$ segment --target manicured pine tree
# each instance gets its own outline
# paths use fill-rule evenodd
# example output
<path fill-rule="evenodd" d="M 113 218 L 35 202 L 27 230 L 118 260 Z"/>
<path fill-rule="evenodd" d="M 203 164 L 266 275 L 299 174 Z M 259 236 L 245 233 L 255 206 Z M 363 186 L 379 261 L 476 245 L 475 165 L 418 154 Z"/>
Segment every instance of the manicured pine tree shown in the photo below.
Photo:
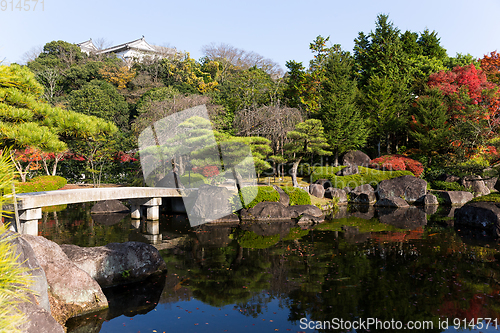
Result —
<path fill-rule="evenodd" d="M 289 156 L 289 160 L 293 162 L 291 173 L 294 188 L 299 186 L 297 179 L 297 170 L 301 160 L 306 157 L 312 154 L 319 155 L 331 155 L 332 153 L 326 150 L 329 146 L 326 139 L 323 126 L 320 120 L 316 119 L 310 119 L 296 125 L 295 130 L 288 132 L 287 136 L 291 141 L 284 146 L 285 154 Z"/>

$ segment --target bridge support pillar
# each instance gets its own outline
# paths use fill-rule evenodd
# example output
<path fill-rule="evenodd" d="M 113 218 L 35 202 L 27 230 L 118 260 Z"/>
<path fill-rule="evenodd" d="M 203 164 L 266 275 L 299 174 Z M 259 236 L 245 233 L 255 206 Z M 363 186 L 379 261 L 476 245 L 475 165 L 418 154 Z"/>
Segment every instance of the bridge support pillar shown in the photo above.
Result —
<path fill-rule="evenodd" d="M 140 219 L 142 216 L 142 211 L 143 211 L 142 207 L 145 207 L 146 212 L 146 216 L 145 216 L 147 220 L 159 220 L 160 212 L 160 206 L 162 202 L 162 198 L 149 198 L 147 199 L 133 199 L 129 200 L 131 207 L 131 217 L 134 219 Z"/>
<path fill-rule="evenodd" d="M 21 234 L 38 235 L 38 220 L 42 218 L 42 208 L 32 208 L 34 209 L 21 210 L 19 211 L 20 229 L 18 232 Z"/>

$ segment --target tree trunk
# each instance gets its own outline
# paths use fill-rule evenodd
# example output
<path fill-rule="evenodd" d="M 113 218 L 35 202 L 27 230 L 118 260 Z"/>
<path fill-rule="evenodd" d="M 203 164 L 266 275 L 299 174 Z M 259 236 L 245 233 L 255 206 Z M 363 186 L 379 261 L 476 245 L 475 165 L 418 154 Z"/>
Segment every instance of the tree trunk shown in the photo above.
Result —
<path fill-rule="evenodd" d="M 233 176 L 235 180 L 238 192 L 241 190 L 241 185 L 243 182 L 243 180 L 239 174 L 234 167 L 231 168 Z"/>
<path fill-rule="evenodd" d="M 336 150 L 335 152 L 334 161 L 334 165 L 332 166 L 337 167 L 338 165 L 338 156 L 339 158 L 338 150 Z"/>
<path fill-rule="evenodd" d="M 301 159 L 299 158 L 298 160 L 294 162 L 292 168 L 291 172 L 292 182 L 294 187 L 299 187 L 299 185 L 297 179 L 297 173 L 298 167 L 300 163 Z"/>

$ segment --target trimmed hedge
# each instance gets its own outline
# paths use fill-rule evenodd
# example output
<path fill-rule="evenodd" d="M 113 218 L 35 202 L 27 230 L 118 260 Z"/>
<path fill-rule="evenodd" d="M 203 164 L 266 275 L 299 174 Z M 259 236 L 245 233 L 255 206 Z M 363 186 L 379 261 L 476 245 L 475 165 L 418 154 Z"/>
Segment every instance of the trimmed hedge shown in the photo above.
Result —
<path fill-rule="evenodd" d="M 412 171 L 383 171 L 359 166 L 359 174 L 347 176 L 337 176 L 334 174 L 344 167 L 315 167 L 313 175 L 313 183 L 319 179 L 327 179 L 331 181 L 333 187 L 342 189 L 347 186 L 351 188 L 354 188 L 360 185 L 369 184 L 375 187 L 383 180 L 390 179 L 406 175 L 413 175 Z"/>
<path fill-rule="evenodd" d="M 290 206 L 297 205 L 309 205 L 311 204 L 311 200 L 310 196 L 305 190 L 298 188 L 290 186 L 285 186 L 281 187 L 285 193 L 289 196 L 290 200 Z"/>
<path fill-rule="evenodd" d="M 274 202 L 278 202 L 280 198 L 279 193 L 271 186 L 250 186 L 246 187 L 243 187 L 239 193 L 240 198 L 244 208 L 248 209 L 253 207 L 259 203 L 265 201 Z M 253 199 L 248 203 L 249 199 Z"/>
<path fill-rule="evenodd" d="M 16 193 L 23 193 L 36 192 L 57 190 L 61 188 L 67 184 L 67 180 L 65 178 L 58 176 L 38 176 L 27 182 L 21 182 L 16 184 Z"/>

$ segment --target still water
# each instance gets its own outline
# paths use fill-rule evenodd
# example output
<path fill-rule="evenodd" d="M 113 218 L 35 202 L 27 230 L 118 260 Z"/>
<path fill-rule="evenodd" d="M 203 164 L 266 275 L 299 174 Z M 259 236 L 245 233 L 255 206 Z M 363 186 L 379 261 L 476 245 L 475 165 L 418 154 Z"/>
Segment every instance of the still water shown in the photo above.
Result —
<path fill-rule="evenodd" d="M 418 218 L 408 218 L 408 211 L 392 215 L 382 212 L 348 210 L 339 212 L 331 221 L 304 230 L 289 222 L 268 224 L 264 223 L 242 226 L 203 226 L 191 230 L 183 217 L 163 215 L 158 226 L 134 223 L 125 215 L 112 220 L 91 217 L 89 204 L 78 204 L 57 212 L 46 212 L 38 227 L 42 235 L 57 242 L 89 246 L 132 240 L 139 240 L 157 243 L 168 266 L 168 272 L 144 282 L 104 290 L 111 305 L 107 310 L 70 319 L 67 324 L 69 332 L 369 332 L 401 332 L 410 330 L 428 332 L 497 332 L 500 324 L 500 244 L 480 232 L 463 230 L 453 224 L 452 211 L 439 211 L 432 215 L 417 211 Z"/>

